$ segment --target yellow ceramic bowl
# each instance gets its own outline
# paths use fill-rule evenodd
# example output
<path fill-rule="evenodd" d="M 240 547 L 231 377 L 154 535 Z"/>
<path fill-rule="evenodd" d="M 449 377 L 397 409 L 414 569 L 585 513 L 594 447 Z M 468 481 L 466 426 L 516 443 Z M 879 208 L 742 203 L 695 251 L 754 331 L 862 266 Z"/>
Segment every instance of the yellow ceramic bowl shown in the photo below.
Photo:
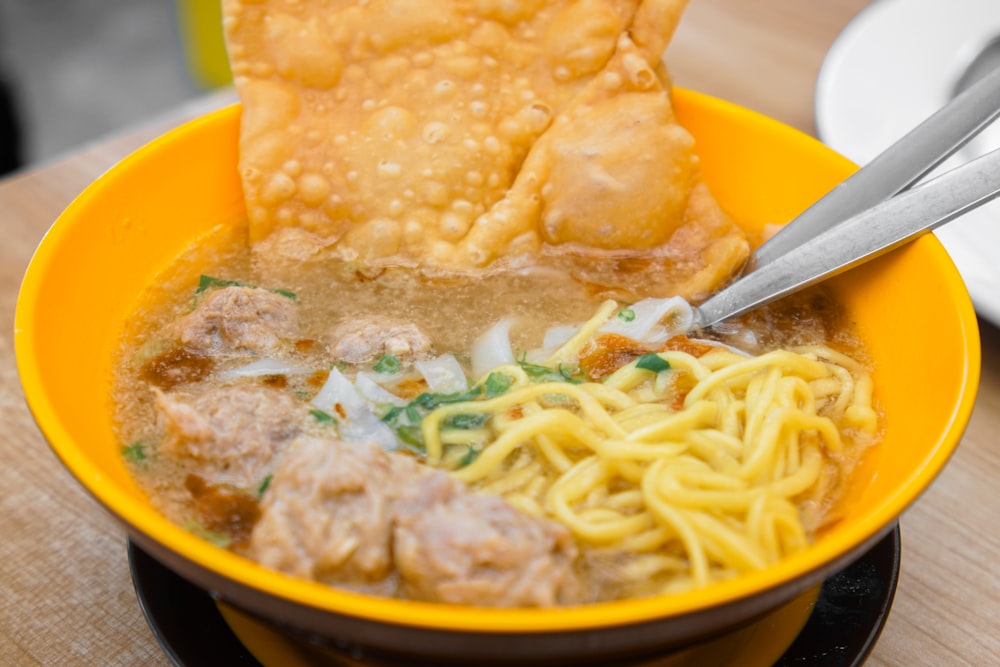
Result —
<path fill-rule="evenodd" d="M 978 327 L 971 303 L 955 267 L 931 235 L 836 279 L 833 284 L 875 360 L 875 387 L 885 413 L 885 439 L 859 467 L 844 505 L 844 519 L 807 550 L 771 568 L 690 593 L 555 610 L 496 610 L 371 598 L 284 576 L 211 545 L 159 516 L 129 477 L 112 431 L 109 392 L 112 358 L 118 335 L 141 290 L 183 250 L 214 226 L 236 223 L 245 213 L 236 167 L 239 108 L 234 106 L 198 119 L 148 144 L 101 177 L 71 204 L 42 241 L 24 279 L 16 314 L 16 354 L 27 402 L 53 450 L 82 485 L 125 525 L 131 539 L 166 565 L 239 608 L 317 636 L 406 653 L 484 664 L 493 658 L 585 661 L 675 646 L 741 623 L 794 598 L 851 560 L 882 536 L 939 473 L 958 443 L 973 406 L 979 371 Z M 676 94 L 678 116 L 697 138 L 706 178 L 725 207 L 751 227 L 788 221 L 852 172 L 854 166 L 810 137 L 743 108 L 681 89 Z"/>

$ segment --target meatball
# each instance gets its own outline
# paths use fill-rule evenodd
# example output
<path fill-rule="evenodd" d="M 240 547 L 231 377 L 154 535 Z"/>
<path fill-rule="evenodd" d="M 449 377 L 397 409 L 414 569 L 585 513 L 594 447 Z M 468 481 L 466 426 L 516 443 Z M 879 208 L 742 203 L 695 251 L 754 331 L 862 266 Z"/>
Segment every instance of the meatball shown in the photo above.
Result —
<path fill-rule="evenodd" d="M 327 341 L 331 353 L 336 360 L 352 364 L 368 363 L 386 355 L 391 355 L 401 360 L 419 359 L 429 357 L 433 346 L 430 338 L 414 324 L 384 321 L 379 319 L 354 319 L 340 322 L 329 331 Z"/>
<path fill-rule="evenodd" d="M 472 494 L 458 481 L 442 473 L 414 479 L 399 506 L 394 545 L 397 568 L 407 597 L 457 604 L 503 607 L 530 606 L 545 607 L 578 602 L 582 591 L 572 566 L 578 551 L 567 528 L 553 521 L 533 517 L 519 511 L 499 497 Z"/>
<path fill-rule="evenodd" d="M 267 566 L 298 576 L 328 583 L 360 583 L 385 578 L 392 571 L 393 488 L 394 460 L 376 446 L 356 445 L 312 437 L 301 437 L 294 442 L 275 472 L 261 502 L 262 515 L 251 537 L 250 552 L 255 559 Z"/>
<path fill-rule="evenodd" d="M 158 451 L 173 458 L 211 484 L 227 484 L 243 488 L 256 488 L 273 469 L 278 455 L 303 428 L 305 407 L 289 395 L 266 387 L 243 385 L 214 387 L 194 396 L 156 391 L 156 404 L 166 433 Z"/>
<path fill-rule="evenodd" d="M 296 303 L 286 296 L 261 288 L 238 286 L 228 286 L 203 295 L 194 310 L 174 323 L 173 333 L 182 345 L 191 352 L 207 356 L 222 355 L 268 355 L 280 351 L 284 343 L 298 337 L 298 313 Z"/>
<path fill-rule="evenodd" d="M 312 437 L 300 437 L 287 449 L 261 501 L 261 516 L 250 538 L 249 555 L 265 565 L 298 576 L 333 584 L 370 590 L 377 585 L 381 593 L 421 600 L 489 606 L 547 606 L 578 601 L 580 588 L 573 566 L 577 553 L 568 530 L 555 522 L 522 514 L 500 498 L 472 495 L 464 484 L 444 472 L 422 466 L 409 456 L 386 452 L 371 444 L 357 445 Z"/>

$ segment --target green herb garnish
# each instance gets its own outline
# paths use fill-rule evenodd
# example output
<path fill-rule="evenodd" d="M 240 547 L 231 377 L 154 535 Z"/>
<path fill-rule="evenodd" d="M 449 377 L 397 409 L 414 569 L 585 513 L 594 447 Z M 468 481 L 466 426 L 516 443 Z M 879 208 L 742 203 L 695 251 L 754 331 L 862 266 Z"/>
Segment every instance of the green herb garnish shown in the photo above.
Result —
<path fill-rule="evenodd" d="M 480 455 L 480 451 L 472 447 L 468 447 L 467 451 L 463 457 L 459 462 L 459 467 L 463 468 L 469 465 L 475 461 Z"/>
<path fill-rule="evenodd" d="M 137 442 L 122 449 L 122 456 L 128 461 L 134 464 L 143 463 L 147 458 L 147 456 L 142 442 Z"/>
<path fill-rule="evenodd" d="M 262 496 L 266 491 L 270 485 L 273 475 L 269 474 L 264 478 L 260 484 L 257 489 L 257 494 L 258 498 Z"/>
<path fill-rule="evenodd" d="M 393 430 L 397 438 L 406 445 L 424 451 L 425 445 L 419 424 L 426 415 L 441 405 L 469 401 L 490 399 L 502 394 L 509 389 L 513 381 L 510 377 L 502 373 L 493 372 L 481 383 L 464 392 L 446 393 L 436 393 L 426 392 L 416 397 L 404 406 L 391 406 L 380 419 Z"/>
<path fill-rule="evenodd" d="M 419 425 L 404 424 L 402 425 L 396 425 L 393 429 L 396 436 L 402 443 L 421 452 L 425 451 L 426 447 L 423 437 L 422 431 Z"/>
<path fill-rule="evenodd" d="M 381 421 L 385 423 L 390 423 L 398 419 L 399 415 L 403 413 L 405 408 L 398 406 L 394 406 L 390 404 L 384 404 L 382 408 L 387 408 L 385 412 L 381 417 Z"/>
<path fill-rule="evenodd" d="M 398 358 L 393 355 L 384 355 L 373 367 L 374 371 L 381 374 L 393 374 L 398 372 L 401 368 L 401 364 Z"/>
<path fill-rule="evenodd" d="M 482 427 L 490 418 L 489 413 L 462 413 L 448 417 L 441 422 L 442 429 L 470 430 Z"/>
<path fill-rule="evenodd" d="M 199 283 L 195 293 L 200 294 L 212 288 L 233 286 L 244 287 L 257 288 L 257 286 L 234 280 L 223 279 L 205 275 L 201 275 L 199 279 Z M 297 300 L 297 296 L 294 292 L 283 289 L 268 289 L 272 292 L 288 298 L 294 301 Z"/>
<path fill-rule="evenodd" d="M 636 367 L 656 373 L 671 369 L 669 362 L 656 353 L 649 353 L 638 358 L 636 362 Z"/>
<path fill-rule="evenodd" d="M 483 386 L 482 395 L 484 399 L 492 398 L 501 395 L 507 391 L 512 384 L 512 379 L 507 375 L 500 373 L 491 373 L 484 382 Z"/>
<path fill-rule="evenodd" d="M 626 322 L 631 322 L 635 320 L 636 316 L 635 311 L 629 308 L 621 310 L 616 317 Z"/>
<path fill-rule="evenodd" d="M 317 421 L 324 424 L 336 424 L 337 422 L 336 418 L 329 414 L 324 411 L 317 409 L 312 409 L 309 414 Z"/>
<path fill-rule="evenodd" d="M 536 382 L 546 382 L 550 381 L 559 382 L 566 382 L 574 384 L 578 384 L 583 381 L 577 375 L 580 370 L 567 368 L 560 364 L 556 370 L 543 365 L 533 364 L 522 359 L 517 362 L 529 378 Z"/>
<path fill-rule="evenodd" d="M 441 405 L 483 399 L 491 399 L 504 393 L 511 387 L 512 379 L 503 373 L 493 372 L 481 383 L 464 392 L 446 393 L 424 393 L 415 398 L 401 410 L 407 410 L 411 416 L 416 414 L 410 410 L 419 408 L 428 412 Z"/>

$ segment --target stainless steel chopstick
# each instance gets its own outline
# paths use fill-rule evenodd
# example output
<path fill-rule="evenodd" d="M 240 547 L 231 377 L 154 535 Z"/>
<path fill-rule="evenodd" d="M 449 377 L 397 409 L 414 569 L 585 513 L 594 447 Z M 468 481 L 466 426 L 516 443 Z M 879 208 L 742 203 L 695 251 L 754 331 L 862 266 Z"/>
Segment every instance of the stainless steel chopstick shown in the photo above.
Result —
<path fill-rule="evenodd" d="M 796 250 L 799 246 L 833 226 L 909 188 L 991 123 L 1000 113 L 1000 67 L 966 89 L 858 171 L 828 193 L 758 248 L 751 259 L 750 268 L 764 266 L 787 252 Z"/>
<path fill-rule="evenodd" d="M 942 225 L 1000 195 L 1000 148 L 914 187 L 847 219 L 805 240 L 791 251 L 778 256 L 722 289 L 695 309 L 695 327 L 708 327 L 741 314 L 869 260 Z"/>

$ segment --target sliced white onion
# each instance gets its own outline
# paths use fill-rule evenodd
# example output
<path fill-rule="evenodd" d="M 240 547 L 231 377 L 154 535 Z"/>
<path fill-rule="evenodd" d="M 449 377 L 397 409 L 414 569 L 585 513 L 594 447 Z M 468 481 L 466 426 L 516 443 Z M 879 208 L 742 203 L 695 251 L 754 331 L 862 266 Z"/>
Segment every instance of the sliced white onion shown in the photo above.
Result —
<path fill-rule="evenodd" d="M 547 349 L 555 349 L 569 341 L 579 330 L 580 326 L 564 325 L 549 327 L 543 337 L 542 348 Z"/>
<path fill-rule="evenodd" d="M 638 341 L 650 343 L 661 342 L 674 335 L 689 331 L 694 322 L 694 312 L 689 303 L 681 297 L 672 297 L 668 298 L 649 298 L 641 300 L 622 310 L 631 312 L 633 316 L 630 320 L 617 316 L 609 320 L 598 330 L 604 333 L 612 333 L 622 335 Z"/>
<path fill-rule="evenodd" d="M 521 358 L 528 363 L 543 364 L 552 357 L 555 352 L 573 337 L 580 329 L 580 325 L 557 325 L 546 330 L 540 347 L 523 351 Z"/>
<path fill-rule="evenodd" d="M 277 375 L 293 375 L 311 373 L 313 369 L 293 365 L 286 361 L 274 358 L 261 358 L 239 367 L 220 372 L 217 377 L 221 380 L 226 381 L 241 378 L 270 376 Z"/>
<path fill-rule="evenodd" d="M 414 365 L 417 370 L 425 379 L 431 392 L 438 393 L 452 393 L 463 392 L 468 389 L 468 381 L 458 360 L 452 354 L 445 354 L 432 359 L 415 361 Z"/>
<path fill-rule="evenodd" d="M 513 321 L 509 319 L 503 319 L 489 328 L 473 343 L 471 351 L 471 362 L 473 373 L 477 379 L 498 366 L 515 363 L 515 359 L 509 337 L 509 331 Z"/>
<path fill-rule="evenodd" d="M 378 383 L 373 376 L 365 372 L 359 372 L 356 377 L 354 383 L 356 388 L 361 395 L 368 403 L 376 405 L 388 403 L 397 406 L 404 406 L 407 402 L 386 389 Z"/>
<path fill-rule="evenodd" d="M 382 422 L 352 383 L 338 369 L 332 368 L 326 382 L 311 402 L 315 407 L 336 417 L 338 421 L 338 430 L 342 440 L 355 443 L 374 442 L 388 452 L 398 449 L 398 443 L 391 429 Z"/>

